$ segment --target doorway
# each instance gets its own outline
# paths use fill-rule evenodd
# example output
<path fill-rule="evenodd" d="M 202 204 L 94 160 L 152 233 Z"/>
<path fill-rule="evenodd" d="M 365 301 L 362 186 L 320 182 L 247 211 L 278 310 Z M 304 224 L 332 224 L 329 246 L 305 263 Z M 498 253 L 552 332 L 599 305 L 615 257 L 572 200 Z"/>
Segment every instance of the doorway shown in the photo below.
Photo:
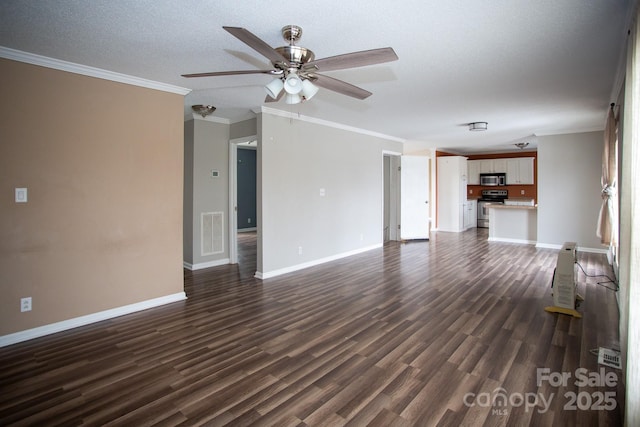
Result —
<path fill-rule="evenodd" d="M 430 196 L 430 158 L 425 156 L 404 156 L 399 153 L 383 152 L 383 210 L 383 242 L 406 240 L 428 240 L 430 232 L 430 208 L 429 204 Z"/>
<path fill-rule="evenodd" d="M 246 273 L 246 276 L 254 276 L 257 269 L 257 237 L 259 230 L 259 223 L 257 209 L 257 136 L 250 136 L 243 138 L 235 139 L 230 141 L 229 161 L 229 209 L 230 215 L 229 230 L 230 264 L 239 264 L 240 274 Z"/>
<path fill-rule="evenodd" d="M 401 155 L 398 153 L 387 152 L 383 154 L 383 241 L 383 242 L 400 240 L 399 234 L 400 194 L 400 189 L 399 172 Z"/>

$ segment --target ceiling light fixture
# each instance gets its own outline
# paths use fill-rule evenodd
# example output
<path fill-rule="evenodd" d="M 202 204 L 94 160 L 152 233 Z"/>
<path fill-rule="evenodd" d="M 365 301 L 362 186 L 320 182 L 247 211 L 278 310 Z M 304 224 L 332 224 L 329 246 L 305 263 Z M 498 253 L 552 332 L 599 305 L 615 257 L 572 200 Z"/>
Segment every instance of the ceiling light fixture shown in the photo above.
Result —
<path fill-rule="evenodd" d="M 301 102 L 302 101 L 302 97 L 298 94 L 296 93 L 292 94 L 288 93 L 285 96 L 285 103 L 288 104 L 297 104 Z"/>
<path fill-rule="evenodd" d="M 294 68 L 286 72 L 286 77 L 278 77 L 265 86 L 265 90 L 270 97 L 277 100 L 282 90 L 286 92 L 285 102 L 288 104 L 296 104 L 312 98 L 320 89 L 307 78 L 301 78 Z"/>
<path fill-rule="evenodd" d="M 311 99 L 319 90 L 320 89 L 309 80 L 307 79 L 306 79 L 302 81 L 302 90 L 301 92 L 304 99 L 307 100 Z"/>
<path fill-rule="evenodd" d="M 298 75 L 294 72 L 290 72 L 286 78 L 284 82 L 284 87 L 285 91 L 289 94 L 297 94 L 301 92 L 302 88 L 302 81 Z"/>
<path fill-rule="evenodd" d="M 270 97 L 276 99 L 282 90 L 284 86 L 284 85 L 283 81 L 279 78 L 273 79 L 270 83 L 265 86 L 265 89 Z"/>
<path fill-rule="evenodd" d="M 469 123 L 469 130 L 472 131 L 483 131 L 487 130 L 487 127 L 488 123 L 486 122 L 471 122 L 473 123 Z"/>
<path fill-rule="evenodd" d="M 199 114 L 204 118 L 208 115 L 212 114 L 216 109 L 217 108 L 211 105 L 192 105 L 192 109 L 195 113 Z"/>
<path fill-rule="evenodd" d="M 518 142 L 520 143 L 515 143 L 514 145 L 519 148 L 522 149 L 526 148 L 529 144 L 528 142 Z"/>

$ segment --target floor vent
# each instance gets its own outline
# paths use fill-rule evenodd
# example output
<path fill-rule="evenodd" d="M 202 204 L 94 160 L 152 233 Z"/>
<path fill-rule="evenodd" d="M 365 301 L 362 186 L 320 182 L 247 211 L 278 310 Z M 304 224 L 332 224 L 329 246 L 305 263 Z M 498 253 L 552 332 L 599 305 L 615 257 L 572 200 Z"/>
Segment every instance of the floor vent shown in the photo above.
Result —
<path fill-rule="evenodd" d="M 223 212 L 208 212 L 201 214 L 201 254 L 202 256 L 218 254 L 224 252 L 224 229 Z"/>

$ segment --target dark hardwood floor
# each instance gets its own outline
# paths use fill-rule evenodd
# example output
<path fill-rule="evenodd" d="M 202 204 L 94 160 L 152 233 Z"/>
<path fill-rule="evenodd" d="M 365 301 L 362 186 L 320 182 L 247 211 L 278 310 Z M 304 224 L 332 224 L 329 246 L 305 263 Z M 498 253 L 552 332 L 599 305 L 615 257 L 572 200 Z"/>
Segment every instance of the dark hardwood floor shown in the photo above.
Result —
<path fill-rule="evenodd" d="M 551 302 L 550 285 L 558 251 L 523 245 L 486 242 L 486 230 L 473 229 L 462 233 L 433 233 L 431 242 L 388 243 L 383 248 L 264 281 L 255 280 L 255 240 L 241 234 L 240 264 L 184 273 L 187 300 L 14 345 L 0 349 L 0 425 L 114 425 L 137 426 L 155 425 L 400 426 L 619 426 L 624 396 L 621 371 L 603 367 L 617 379 L 617 385 L 576 385 L 576 369 L 582 366 L 589 375 L 599 375 L 600 366 L 590 350 L 602 347 L 618 348 L 616 294 L 596 284 L 596 279 L 579 275 L 579 289 L 585 299 L 580 309 L 582 320 L 543 311 Z M 579 261 L 589 274 L 610 274 L 604 255 L 579 253 Z M 566 384 L 555 387 L 548 380 L 538 381 L 537 368 L 547 368 L 552 380 L 562 373 L 572 374 Z"/>

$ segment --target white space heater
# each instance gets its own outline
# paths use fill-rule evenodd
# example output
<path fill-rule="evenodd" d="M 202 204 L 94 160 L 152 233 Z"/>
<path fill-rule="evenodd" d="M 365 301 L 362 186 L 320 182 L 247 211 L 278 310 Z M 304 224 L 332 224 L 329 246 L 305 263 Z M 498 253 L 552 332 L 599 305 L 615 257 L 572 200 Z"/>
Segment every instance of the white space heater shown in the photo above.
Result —
<path fill-rule="evenodd" d="M 570 315 L 579 318 L 583 317 L 576 309 L 576 305 L 579 301 L 583 301 L 583 297 L 577 294 L 576 283 L 577 264 L 576 251 L 576 242 L 565 242 L 558 255 L 557 262 L 552 281 L 552 286 L 553 306 L 544 307 L 546 312 L 559 313 Z"/>

